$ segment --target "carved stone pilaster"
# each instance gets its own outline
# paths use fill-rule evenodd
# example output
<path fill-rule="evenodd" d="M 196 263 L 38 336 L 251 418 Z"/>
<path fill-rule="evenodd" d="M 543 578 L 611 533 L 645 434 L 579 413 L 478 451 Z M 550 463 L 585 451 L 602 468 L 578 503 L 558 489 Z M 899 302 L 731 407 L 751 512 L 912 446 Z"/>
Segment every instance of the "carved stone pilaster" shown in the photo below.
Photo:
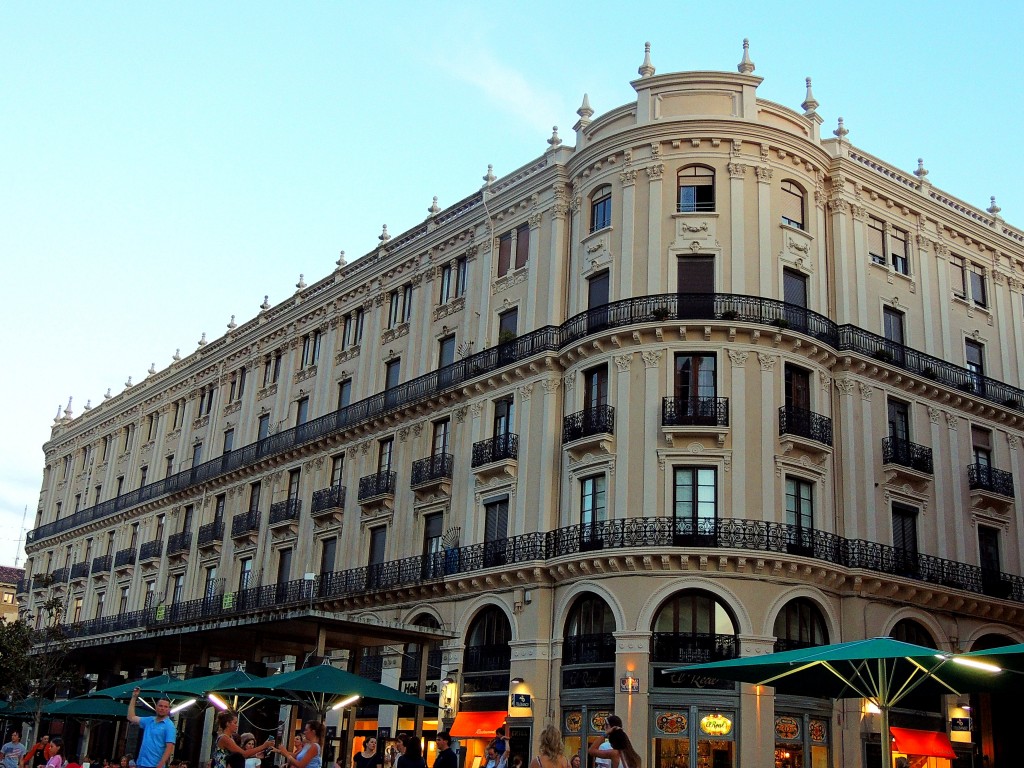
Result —
<path fill-rule="evenodd" d="M 620 182 L 623 187 L 632 186 L 635 184 L 637 173 L 636 169 L 628 169 L 620 173 Z"/>
<path fill-rule="evenodd" d="M 745 178 L 745 174 L 747 167 L 745 164 L 739 163 L 734 163 L 730 162 L 727 167 L 728 174 L 730 178 L 739 179 Z"/>
<path fill-rule="evenodd" d="M 842 396 L 850 397 L 852 396 L 855 384 L 855 380 L 847 377 L 839 378 L 834 381 L 837 388 Z"/>
<path fill-rule="evenodd" d="M 743 351 L 729 350 L 728 353 L 730 360 L 735 367 L 744 367 L 749 356 L 749 352 Z"/>
<path fill-rule="evenodd" d="M 660 180 L 663 176 L 664 168 L 664 163 L 658 163 L 646 167 L 645 170 L 650 181 Z"/>
<path fill-rule="evenodd" d="M 541 380 L 542 387 L 544 388 L 545 394 L 550 395 L 556 393 L 561 383 L 561 380 L 557 378 L 547 378 Z"/>
<path fill-rule="evenodd" d="M 759 166 L 755 168 L 755 170 L 758 183 L 766 184 L 770 184 L 773 177 L 773 169 L 769 167 L 763 167 Z"/>
<path fill-rule="evenodd" d="M 859 390 L 862 400 L 866 401 L 870 401 L 872 397 L 873 392 L 873 388 L 868 384 L 864 382 L 858 382 L 858 386 Z"/>
<path fill-rule="evenodd" d="M 758 354 L 758 360 L 762 371 L 768 372 L 773 371 L 778 360 L 778 356 L 760 352 Z"/>
<path fill-rule="evenodd" d="M 614 360 L 616 367 L 619 372 L 628 372 L 631 368 L 633 357 L 633 353 L 624 353 L 626 354 L 615 355 Z"/>

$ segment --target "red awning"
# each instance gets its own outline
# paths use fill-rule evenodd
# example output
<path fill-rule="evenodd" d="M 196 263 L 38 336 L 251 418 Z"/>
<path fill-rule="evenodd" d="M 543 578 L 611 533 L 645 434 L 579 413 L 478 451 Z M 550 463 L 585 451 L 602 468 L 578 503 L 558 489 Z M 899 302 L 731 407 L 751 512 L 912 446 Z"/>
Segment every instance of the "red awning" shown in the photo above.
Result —
<path fill-rule="evenodd" d="M 954 759 L 956 755 L 948 737 L 945 733 L 895 727 L 890 728 L 894 743 L 894 750 L 905 754 Z"/>
<path fill-rule="evenodd" d="M 458 738 L 477 738 L 494 739 L 495 731 L 504 724 L 507 715 L 506 711 L 486 711 L 482 712 L 459 712 L 450 730 L 452 736 Z"/>

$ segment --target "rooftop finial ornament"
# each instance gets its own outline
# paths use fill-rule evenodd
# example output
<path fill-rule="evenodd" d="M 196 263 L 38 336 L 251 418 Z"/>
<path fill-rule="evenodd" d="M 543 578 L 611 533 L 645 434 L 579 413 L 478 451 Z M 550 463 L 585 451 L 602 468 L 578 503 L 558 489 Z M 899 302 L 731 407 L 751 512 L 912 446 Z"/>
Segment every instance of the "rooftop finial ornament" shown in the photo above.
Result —
<path fill-rule="evenodd" d="M 553 125 L 552 130 L 552 136 L 546 141 L 552 150 L 562 144 L 562 140 L 558 137 L 558 127 Z"/>
<path fill-rule="evenodd" d="M 227 325 L 228 330 L 233 330 L 238 327 L 235 321 L 235 316 L 236 315 L 232 314 L 229 322 Z"/>
<path fill-rule="evenodd" d="M 270 307 L 269 300 L 269 296 L 265 294 L 263 303 L 260 306 L 260 311 L 263 312 L 267 311 Z"/>
<path fill-rule="evenodd" d="M 812 92 L 812 81 L 811 77 L 806 77 L 806 96 L 804 102 L 802 102 L 801 106 L 804 110 L 804 117 L 813 117 L 816 113 L 819 103 L 815 98 Z"/>
<path fill-rule="evenodd" d="M 201 347 L 206 345 L 207 343 L 206 336 L 206 332 L 202 332 L 200 340 L 198 342 L 198 346 Z"/>
<path fill-rule="evenodd" d="M 922 158 L 918 158 L 918 165 L 917 169 L 913 172 L 921 181 L 925 181 L 928 174 L 929 173 L 927 169 L 925 169 Z"/>
<path fill-rule="evenodd" d="M 847 135 L 849 134 L 849 130 L 845 127 L 843 118 L 839 116 L 838 120 L 838 124 L 837 128 L 833 132 L 833 134 L 838 137 L 840 141 L 844 140 Z"/>
<path fill-rule="evenodd" d="M 985 210 L 990 214 L 995 217 L 1000 213 L 1001 209 L 996 203 L 996 199 L 994 195 L 990 197 L 991 205 Z"/>
<path fill-rule="evenodd" d="M 755 70 L 755 66 L 750 57 L 749 52 L 749 38 L 743 38 L 743 56 L 737 68 L 739 73 L 746 74 L 752 74 Z"/>
<path fill-rule="evenodd" d="M 103 396 L 104 400 L 108 400 L 112 398 L 111 388 L 109 386 L 108 388 Z"/>
<path fill-rule="evenodd" d="M 72 404 L 73 398 L 69 397 L 68 403 L 64 410 L 64 418 L 69 420 L 73 418 Z"/>
<path fill-rule="evenodd" d="M 55 425 L 61 421 L 62 413 L 62 408 L 58 403 L 56 414 L 53 421 Z"/>
<path fill-rule="evenodd" d="M 337 268 L 340 269 L 347 265 L 347 262 L 345 258 L 345 250 L 340 250 L 339 257 L 336 261 Z"/>
<path fill-rule="evenodd" d="M 491 186 L 496 179 L 496 177 L 493 173 L 493 165 L 488 163 L 486 175 L 482 178 L 485 183 L 484 186 L 488 188 Z"/>
<path fill-rule="evenodd" d="M 87 411 L 91 410 L 92 406 L 91 405 L 91 399 L 89 399 L 84 407 L 83 411 Z"/>
<path fill-rule="evenodd" d="M 656 70 L 652 64 L 650 55 L 651 49 L 651 42 L 645 42 L 645 53 L 643 62 L 638 69 L 638 73 L 643 77 L 649 77 L 654 75 Z"/>
<path fill-rule="evenodd" d="M 156 374 L 155 362 L 152 362 L 150 367 L 147 371 L 147 375 L 152 375 Z"/>
<path fill-rule="evenodd" d="M 382 233 L 378 236 L 379 242 L 380 240 L 382 245 L 392 238 L 391 237 L 387 230 L 387 226 L 385 223 L 382 227 Z"/>
<path fill-rule="evenodd" d="M 438 196 L 433 196 L 431 205 L 428 209 L 428 213 L 432 216 L 436 216 L 441 210 L 438 204 Z"/>
<path fill-rule="evenodd" d="M 584 92 L 582 103 L 577 112 L 580 118 L 581 127 L 584 127 L 589 124 L 590 120 L 594 113 L 594 111 L 591 107 L 589 101 L 588 94 Z"/>
<path fill-rule="evenodd" d="M 298 291 L 304 290 L 307 286 L 304 280 L 304 274 L 300 273 L 299 279 L 295 286 Z"/>
<path fill-rule="evenodd" d="M 131 376 L 129 376 L 126 381 L 124 385 L 126 389 L 132 387 L 133 385 Z"/>
<path fill-rule="evenodd" d="M 172 360 L 175 362 L 181 361 L 180 348 L 176 348 L 174 355 L 172 356 Z"/>

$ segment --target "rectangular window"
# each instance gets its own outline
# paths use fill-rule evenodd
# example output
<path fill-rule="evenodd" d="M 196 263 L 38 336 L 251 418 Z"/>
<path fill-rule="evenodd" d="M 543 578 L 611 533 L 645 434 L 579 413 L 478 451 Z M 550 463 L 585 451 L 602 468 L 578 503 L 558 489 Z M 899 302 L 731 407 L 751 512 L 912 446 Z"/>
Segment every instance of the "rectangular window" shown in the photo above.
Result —
<path fill-rule="evenodd" d="M 118 476 L 116 480 L 116 492 L 115 496 L 119 496 L 123 493 L 124 481 L 125 480 L 124 476 Z"/>
<path fill-rule="evenodd" d="M 530 228 L 528 223 L 524 223 L 517 228 L 516 233 L 516 245 L 515 268 L 520 269 L 527 265 L 529 254 Z"/>
<path fill-rule="evenodd" d="M 518 310 L 515 308 L 499 313 L 499 343 L 506 343 L 516 338 L 518 331 Z"/>
<path fill-rule="evenodd" d="M 386 526 L 379 526 L 370 529 L 369 534 L 369 541 L 368 564 L 372 566 L 385 563 L 386 549 Z"/>
<path fill-rule="evenodd" d="M 261 492 L 261 482 L 258 481 L 250 484 L 250 489 L 248 509 L 249 512 L 258 512 Z"/>
<path fill-rule="evenodd" d="M 385 389 L 392 389 L 398 386 L 400 382 L 401 370 L 401 361 L 399 357 L 386 363 L 385 380 Z"/>
<path fill-rule="evenodd" d="M 810 372 L 797 366 L 786 363 L 784 372 L 785 405 L 789 408 L 797 408 L 809 411 L 811 407 L 810 398 Z"/>
<path fill-rule="evenodd" d="M 678 195 L 678 211 L 686 213 L 715 211 L 714 169 L 703 166 L 690 166 L 680 170 L 677 175 Z"/>
<path fill-rule="evenodd" d="M 893 546 L 896 551 L 897 566 L 904 572 L 917 570 L 917 516 L 918 510 L 905 504 L 893 501 L 892 508 Z"/>
<path fill-rule="evenodd" d="M 119 608 L 119 614 L 124 614 L 128 612 L 130 587 L 124 585 L 121 589 L 120 603 Z"/>
<path fill-rule="evenodd" d="M 511 395 L 494 401 L 494 409 L 493 436 L 501 436 L 510 434 L 512 430 L 514 415 L 514 399 Z"/>
<path fill-rule="evenodd" d="M 68 480 L 70 476 L 71 472 L 72 459 L 71 455 L 66 455 L 63 460 L 63 480 Z"/>
<path fill-rule="evenodd" d="M 377 469 L 378 473 L 382 473 L 391 471 L 393 455 L 393 438 L 386 438 L 379 441 L 378 452 L 378 462 Z"/>
<path fill-rule="evenodd" d="M 450 419 L 447 418 L 433 422 L 432 449 L 432 456 L 439 456 L 450 453 Z"/>
<path fill-rule="evenodd" d="M 289 501 L 296 501 L 299 497 L 301 482 L 301 468 L 295 468 L 289 471 L 287 491 L 287 497 Z"/>
<path fill-rule="evenodd" d="M 785 180 L 781 184 L 782 198 L 782 212 L 781 219 L 783 224 L 802 230 L 804 229 L 804 191 L 791 181 Z"/>
<path fill-rule="evenodd" d="M 606 405 L 608 401 L 608 374 L 607 365 L 602 365 L 584 371 L 583 376 L 584 389 L 583 394 L 583 410 L 594 410 Z"/>
<path fill-rule="evenodd" d="M 224 431 L 223 448 L 223 453 L 225 454 L 230 453 L 233 449 L 234 429 L 228 429 Z"/>
<path fill-rule="evenodd" d="M 884 242 L 885 226 L 884 222 L 874 217 L 868 217 L 867 230 L 867 240 L 868 252 L 872 262 L 884 266 L 886 263 L 886 259 Z"/>
<path fill-rule="evenodd" d="M 399 322 L 403 323 L 408 322 L 411 318 L 413 303 L 412 294 L 413 296 L 413 287 L 411 283 L 402 287 L 402 297 L 401 308 L 399 318 Z"/>
<path fill-rule="evenodd" d="M 701 534 L 705 535 L 714 533 L 714 524 L 717 518 L 717 470 L 713 467 L 676 467 L 674 473 L 674 514 L 678 532 Z"/>
<path fill-rule="evenodd" d="M 439 303 L 444 304 L 453 298 L 457 298 L 465 294 L 467 274 L 467 257 L 461 257 L 444 265 L 441 270 L 440 279 L 441 286 L 440 290 Z"/>
<path fill-rule="evenodd" d="M 353 331 L 352 344 L 357 345 L 361 343 L 363 333 L 364 321 L 364 311 L 361 307 L 354 310 L 353 321 Z"/>
<path fill-rule="evenodd" d="M 258 417 L 258 434 L 257 439 L 262 440 L 269 436 L 270 422 L 270 414 L 264 414 Z"/>
<path fill-rule="evenodd" d="M 985 368 L 984 363 L 984 345 L 968 338 L 965 342 L 965 360 L 966 366 L 971 375 L 971 380 L 966 382 L 973 391 L 981 393 L 984 385 Z"/>
<path fill-rule="evenodd" d="M 484 549 L 484 567 L 493 567 L 505 565 L 507 561 L 508 515 L 508 497 L 485 504 Z"/>
<path fill-rule="evenodd" d="M 319 357 L 321 342 L 321 332 L 318 330 L 303 336 L 303 345 L 301 357 L 301 367 L 307 367 L 312 366 L 317 364 Z"/>
<path fill-rule="evenodd" d="M 130 535 L 130 549 L 135 550 L 137 546 L 138 542 L 139 532 L 139 523 L 132 523 Z"/>
<path fill-rule="evenodd" d="M 330 484 L 333 488 L 341 485 L 344 468 L 345 456 L 343 453 L 332 457 L 331 462 L 331 477 Z"/>
<path fill-rule="evenodd" d="M 132 433 L 132 425 L 129 424 L 124 427 L 122 431 L 122 453 L 127 453 L 131 445 Z M 68 460 L 70 461 L 70 456 Z"/>
<path fill-rule="evenodd" d="M 215 506 L 214 523 L 223 523 L 226 504 L 226 494 L 220 494 L 215 497 Z"/>
<path fill-rule="evenodd" d="M 604 522 L 607 518 L 606 477 L 602 474 L 580 479 L 580 523 L 584 526 L 592 526 L 596 523 Z"/>
<path fill-rule="evenodd" d="M 340 409 L 349 405 L 351 401 L 352 385 L 352 379 L 346 379 L 338 382 L 338 403 L 337 408 Z"/>
<path fill-rule="evenodd" d="M 424 571 L 427 578 L 443 574 L 443 543 L 442 539 L 443 517 L 442 513 L 434 513 L 424 516 L 423 548 L 422 552 L 425 566 Z"/>
<path fill-rule="evenodd" d="M 297 400 L 297 406 L 296 425 L 302 425 L 308 421 L 309 400 L 308 396 Z"/>
<path fill-rule="evenodd" d="M 466 294 L 468 275 L 468 259 L 465 257 L 459 257 L 456 262 L 455 298 L 460 297 Z"/>
<path fill-rule="evenodd" d="M 252 576 L 253 559 L 251 557 L 241 558 L 239 565 L 239 573 L 238 590 L 242 591 L 254 586 Z"/>
<path fill-rule="evenodd" d="M 102 592 L 97 593 L 97 598 L 95 614 L 95 618 L 99 619 L 103 617 L 105 597 L 105 593 Z"/>
<path fill-rule="evenodd" d="M 236 395 L 238 400 L 243 397 L 247 378 L 247 368 L 244 366 L 239 369 L 238 378 L 238 385 Z"/>
<path fill-rule="evenodd" d="M 966 299 L 967 293 L 967 282 L 965 262 L 963 258 L 952 253 L 949 258 L 951 289 L 954 296 L 962 299 Z"/>
<path fill-rule="evenodd" d="M 982 467 L 987 468 L 991 466 L 992 440 L 992 434 L 990 430 L 976 426 L 971 426 L 972 447 L 974 462 Z"/>
<path fill-rule="evenodd" d="M 991 527 L 979 525 L 978 530 L 979 554 L 979 562 L 984 577 L 998 577 L 1001 571 L 1001 564 L 999 540 L 999 531 Z"/>
<path fill-rule="evenodd" d="M 909 403 L 894 399 L 889 399 L 887 404 L 888 424 L 889 436 L 899 441 L 909 441 L 910 437 L 909 410 Z"/>
<path fill-rule="evenodd" d="M 179 604 L 182 600 L 184 596 L 184 574 L 177 574 L 171 577 L 171 604 Z"/>
<path fill-rule="evenodd" d="M 438 368 L 442 368 L 455 362 L 456 346 L 456 336 L 453 334 L 439 340 L 438 345 Z"/>
<path fill-rule="evenodd" d="M 389 296 L 389 305 L 388 322 L 387 327 L 390 329 L 395 327 L 400 321 L 400 309 L 401 297 L 398 290 L 392 290 Z"/>
<path fill-rule="evenodd" d="M 695 417 L 712 413 L 717 395 L 717 382 L 716 369 L 717 359 L 715 354 L 675 354 L 675 398 L 679 401 L 678 406 L 685 407 L 684 415 Z"/>
<path fill-rule="evenodd" d="M 337 537 L 331 537 L 322 540 L 321 545 L 320 571 L 321 577 L 334 571 L 336 558 L 337 544 Z"/>
<path fill-rule="evenodd" d="M 147 418 L 147 442 L 155 439 L 156 435 L 159 418 L 159 412 L 153 412 Z"/>
<path fill-rule="evenodd" d="M 94 499 L 93 504 L 96 505 L 100 503 L 102 495 L 102 484 L 97 484 L 94 489 Z"/>
<path fill-rule="evenodd" d="M 212 598 L 219 594 L 219 585 L 217 575 L 217 568 L 214 564 L 206 567 L 205 571 L 204 588 L 204 598 Z"/>
<path fill-rule="evenodd" d="M 139 487 L 142 487 L 146 485 L 148 477 L 148 466 L 142 466 L 140 469 L 140 483 Z"/>
<path fill-rule="evenodd" d="M 74 514 L 80 511 L 82 507 L 82 494 L 80 493 L 75 495 Z"/>
<path fill-rule="evenodd" d="M 55 501 L 55 519 L 60 519 L 62 508 L 62 501 Z"/>
<path fill-rule="evenodd" d="M 293 553 L 291 548 L 284 548 L 279 551 L 278 562 L 278 568 L 276 582 L 279 586 L 285 584 L 290 580 L 291 576 L 292 555 Z"/>
<path fill-rule="evenodd" d="M 102 445 L 102 449 L 101 462 L 107 461 L 111 439 L 110 435 L 103 437 Z"/>
<path fill-rule="evenodd" d="M 790 528 L 788 540 L 791 544 L 791 551 L 802 552 L 813 547 L 814 516 L 813 511 L 813 483 L 799 478 L 786 477 L 786 523 Z"/>
<path fill-rule="evenodd" d="M 590 231 L 594 232 L 611 226 L 611 187 L 606 185 L 596 190 L 591 200 L 591 224 Z"/>
<path fill-rule="evenodd" d="M 279 379 L 281 370 L 283 353 L 279 351 L 274 354 L 273 364 L 272 377 L 271 383 L 277 383 Z"/>
<path fill-rule="evenodd" d="M 512 233 L 508 232 L 500 236 L 499 241 L 497 271 L 497 276 L 501 277 L 508 273 L 511 265 L 512 253 Z"/>
<path fill-rule="evenodd" d="M 174 472 L 174 461 L 175 457 L 174 454 L 171 454 L 166 457 L 165 466 L 165 477 L 171 476 Z"/>
<path fill-rule="evenodd" d="M 202 459 L 202 454 L 203 442 L 196 442 L 193 447 L 192 463 L 192 467 L 196 467 L 201 463 Z"/>
<path fill-rule="evenodd" d="M 909 275 L 908 246 L 908 235 L 906 231 L 896 228 L 892 228 L 889 237 L 891 256 L 891 261 L 893 270 L 904 275 Z"/>
<path fill-rule="evenodd" d="M 985 269 L 981 265 L 971 262 L 969 272 L 971 292 L 971 298 L 976 305 L 982 307 L 987 307 L 987 290 L 985 274 Z"/>
<path fill-rule="evenodd" d="M 190 504 L 185 506 L 182 518 L 182 523 L 181 532 L 186 533 L 191 531 L 194 514 L 194 504 Z"/>
<path fill-rule="evenodd" d="M 154 604 L 155 598 L 155 580 L 146 581 L 145 604 L 144 608 L 150 608 Z"/>
<path fill-rule="evenodd" d="M 905 345 L 905 326 L 904 328 L 905 317 L 904 313 L 890 307 L 883 307 L 883 331 L 886 339 L 900 345 Z"/>

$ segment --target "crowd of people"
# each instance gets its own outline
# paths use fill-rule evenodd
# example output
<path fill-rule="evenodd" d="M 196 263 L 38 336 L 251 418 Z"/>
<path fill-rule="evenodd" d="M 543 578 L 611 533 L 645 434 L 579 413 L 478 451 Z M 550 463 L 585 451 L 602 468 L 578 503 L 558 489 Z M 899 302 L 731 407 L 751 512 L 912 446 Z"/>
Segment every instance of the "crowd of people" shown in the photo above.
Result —
<path fill-rule="evenodd" d="M 62 738 L 44 735 L 29 748 L 22 744 L 19 731 L 12 732 L 9 741 L 0 748 L 4 768 L 190 768 L 186 762 L 171 759 L 177 734 L 169 717 L 170 703 L 167 699 L 158 699 L 153 716 L 141 717 L 135 715 L 136 687 L 128 706 L 128 720 L 141 728 L 141 735 L 138 761 L 126 753 L 118 762 L 65 755 Z M 258 745 L 252 733 L 238 734 L 238 716 L 226 710 L 217 716 L 218 734 L 208 768 L 259 768 L 263 757 L 273 754 L 280 755 L 279 768 L 323 768 L 324 723 L 317 721 L 307 721 L 301 734 L 296 734 L 290 747 L 278 745 L 272 736 Z M 378 750 L 377 738 L 368 737 L 352 760 L 352 768 L 427 768 L 419 737 L 400 733 L 392 748 Z M 587 752 L 593 759 L 593 768 L 642 768 L 642 760 L 623 729 L 621 717 L 609 715 L 604 724 L 605 738 L 590 740 Z M 553 724 L 542 730 L 537 754 L 527 768 L 582 768 L 579 754 L 566 759 L 561 733 Z M 486 762 L 480 768 L 526 768 L 522 754 L 510 754 L 510 739 L 502 726 L 485 748 Z M 450 732 L 442 731 L 435 736 L 437 752 L 432 768 L 459 768 Z M 344 768 L 336 760 L 331 768 Z"/>

